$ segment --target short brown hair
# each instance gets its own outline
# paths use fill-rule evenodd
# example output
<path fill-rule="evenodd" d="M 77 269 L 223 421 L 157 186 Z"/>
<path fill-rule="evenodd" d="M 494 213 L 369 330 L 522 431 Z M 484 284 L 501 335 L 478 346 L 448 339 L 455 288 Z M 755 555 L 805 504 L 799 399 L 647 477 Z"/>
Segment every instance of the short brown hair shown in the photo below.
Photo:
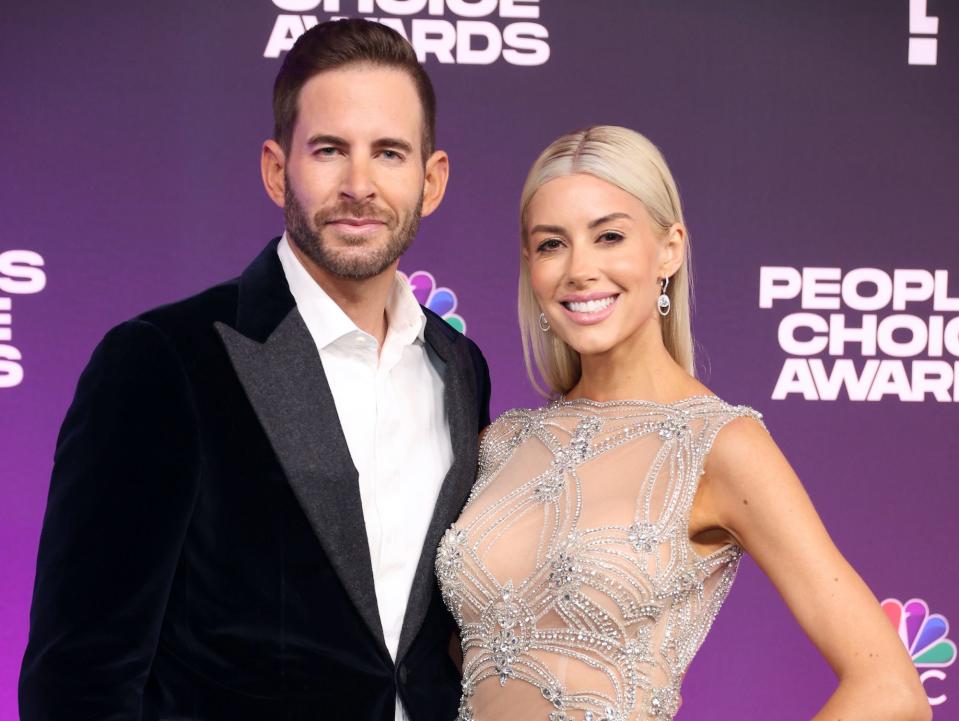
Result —
<path fill-rule="evenodd" d="M 319 73 L 355 64 L 369 64 L 394 68 L 407 72 L 413 81 L 422 105 L 424 121 L 423 134 L 423 156 L 424 162 L 435 150 L 435 129 L 436 99 L 431 81 L 419 62 L 411 45 L 397 32 L 379 23 L 360 19 L 345 19 L 320 23 L 301 35 L 285 58 L 275 80 L 273 92 L 274 140 L 288 153 L 290 149 L 294 125 L 297 119 L 299 94 L 306 82 Z"/>

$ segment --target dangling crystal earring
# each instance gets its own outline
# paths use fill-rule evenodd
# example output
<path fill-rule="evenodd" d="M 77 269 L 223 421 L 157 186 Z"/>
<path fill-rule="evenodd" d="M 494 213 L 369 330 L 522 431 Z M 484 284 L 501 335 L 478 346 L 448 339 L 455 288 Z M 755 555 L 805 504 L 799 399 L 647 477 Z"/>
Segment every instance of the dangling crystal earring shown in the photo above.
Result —
<path fill-rule="evenodd" d="M 541 312 L 538 319 L 539 325 L 540 330 L 545 333 L 550 330 L 550 324 L 548 319 L 545 314 Z"/>
<path fill-rule="evenodd" d="M 661 293 L 658 298 L 657 305 L 658 310 L 661 316 L 668 316 L 671 308 L 671 301 L 666 292 L 669 282 L 669 277 L 663 279 L 663 283 Z"/>

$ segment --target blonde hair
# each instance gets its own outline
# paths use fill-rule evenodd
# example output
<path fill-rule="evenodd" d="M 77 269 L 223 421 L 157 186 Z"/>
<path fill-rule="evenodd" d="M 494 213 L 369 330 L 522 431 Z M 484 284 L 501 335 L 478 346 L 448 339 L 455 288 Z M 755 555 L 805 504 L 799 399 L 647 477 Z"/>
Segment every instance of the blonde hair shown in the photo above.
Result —
<path fill-rule="evenodd" d="M 526 216 L 529 203 L 537 190 L 550 180 L 579 173 L 589 174 L 616 186 L 637 198 L 645 207 L 655 227 L 663 234 L 675 223 L 684 224 L 677 187 L 661 153 L 648 139 L 633 130 L 616 126 L 595 126 L 564 135 L 548 146 L 533 164 L 523 188 L 520 205 L 521 252 L 518 297 L 518 314 L 526 369 L 534 388 L 546 397 L 568 393 L 581 378 L 580 355 L 552 332 L 543 333 L 539 327 L 540 308 L 532 289 L 528 264 L 522 250 L 527 245 Z M 693 340 L 691 330 L 691 295 L 690 250 L 687 238 L 683 263 L 670 279 L 667 292 L 671 302 L 670 314 L 660 320 L 664 345 L 672 358 L 688 373 L 695 376 Z M 535 370 L 545 384 L 545 390 L 537 379 Z"/>

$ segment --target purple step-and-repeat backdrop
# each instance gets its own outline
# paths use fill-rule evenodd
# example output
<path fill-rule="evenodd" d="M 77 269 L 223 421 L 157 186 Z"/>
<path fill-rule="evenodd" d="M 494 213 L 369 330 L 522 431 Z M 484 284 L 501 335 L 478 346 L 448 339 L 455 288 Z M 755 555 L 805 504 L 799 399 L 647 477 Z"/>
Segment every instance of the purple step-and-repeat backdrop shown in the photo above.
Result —
<path fill-rule="evenodd" d="M 598 122 L 636 127 L 660 146 L 678 179 L 691 230 L 696 294 L 695 322 L 704 381 L 725 399 L 758 408 L 805 483 L 838 544 L 878 595 L 920 670 L 937 719 L 959 719 L 959 669 L 947 619 L 959 619 L 956 543 L 959 374 L 959 3 L 942 0 L 840 0 L 833 2 L 711 0 L 246 0 L 242 2 L 82 3 L 8 3 L 3 10 L 0 227 L 0 550 L 0 718 L 16 718 L 16 678 L 25 641 L 37 543 L 57 430 L 82 367 L 105 330 L 123 319 L 236 274 L 281 227 L 281 215 L 264 195 L 258 174 L 259 145 L 271 130 L 270 89 L 281 55 L 304 28 L 335 15 L 374 17 L 407 34 L 433 77 L 439 95 L 439 141 L 453 159 L 450 192 L 401 264 L 423 301 L 459 324 L 488 354 L 494 383 L 493 411 L 539 402 L 525 382 L 515 315 L 518 197 L 527 168 L 544 145 L 562 132 Z M 749 561 L 686 681 L 681 719 L 809 718 L 832 690 L 833 677 L 763 575 Z"/>

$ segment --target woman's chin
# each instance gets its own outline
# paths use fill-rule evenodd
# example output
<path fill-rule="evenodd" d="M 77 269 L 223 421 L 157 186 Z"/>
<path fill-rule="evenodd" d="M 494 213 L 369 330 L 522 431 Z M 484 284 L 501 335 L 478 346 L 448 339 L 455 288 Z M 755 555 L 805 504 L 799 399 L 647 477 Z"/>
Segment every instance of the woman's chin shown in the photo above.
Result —
<path fill-rule="evenodd" d="M 601 355 L 609 351 L 617 345 L 615 339 L 608 338 L 606 333 L 602 334 L 595 332 L 580 332 L 572 334 L 567 338 L 563 338 L 564 342 L 568 345 L 581 356 Z"/>

